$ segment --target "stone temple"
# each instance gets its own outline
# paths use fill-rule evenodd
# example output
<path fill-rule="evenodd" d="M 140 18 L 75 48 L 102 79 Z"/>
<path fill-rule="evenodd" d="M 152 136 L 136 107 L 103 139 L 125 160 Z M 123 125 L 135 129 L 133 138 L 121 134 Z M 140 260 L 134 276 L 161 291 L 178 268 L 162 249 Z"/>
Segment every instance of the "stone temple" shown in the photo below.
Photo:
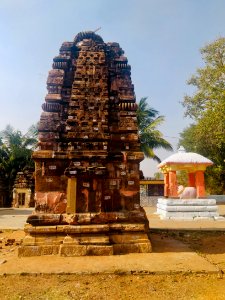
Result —
<path fill-rule="evenodd" d="M 47 81 L 47 87 L 48 93 L 42 106 L 43 111 L 40 118 L 38 150 L 34 152 L 33 157 L 35 164 L 35 213 L 28 218 L 25 228 L 26 236 L 19 250 L 19 256 L 25 256 L 51 254 L 58 254 L 64 256 L 89 255 L 107 255 L 137 252 L 151 252 L 151 244 L 148 236 L 149 228 L 145 212 L 140 206 L 139 183 L 139 163 L 143 160 L 138 134 L 136 111 L 137 107 L 133 85 L 131 79 L 131 69 L 122 49 L 118 43 L 105 43 L 101 37 L 92 31 L 78 33 L 73 42 L 64 42 L 60 49 L 59 55 L 54 58 L 52 68 L 49 73 Z"/>

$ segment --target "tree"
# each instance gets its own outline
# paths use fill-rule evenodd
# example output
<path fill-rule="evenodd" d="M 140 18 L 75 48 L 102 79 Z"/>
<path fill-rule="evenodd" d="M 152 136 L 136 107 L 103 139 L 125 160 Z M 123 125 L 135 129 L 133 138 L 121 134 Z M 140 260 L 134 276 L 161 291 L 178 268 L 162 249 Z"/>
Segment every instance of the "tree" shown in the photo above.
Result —
<path fill-rule="evenodd" d="M 212 160 L 215 164 L 211 167 L 208 167 L 206 173 L 206 182 L 207 188 L 209 193 L 214 194 L 221 194 L 225 193 L 225 165 L 224 161 L 225 157 L 225 130 L 224 126 L 225 122 L 225 105 L 223 104 L 218 111 L 209 111 L 195 124 L 191 125 L 183 131 L 180 135 L 180 139 L 179 144 L 184 146 L 187 151 L 196 152 Z"/>
<path fill-rule="evenodd" d="M 153 178 L 157 180 L 163 180 L 163 174 L 160 172 L 156 172 L 155 174 L 154 172 L 154 177 Z"/>
<path fill-rule="evenodd" d="M 195 88 L 195 93 L 191 96 L 186 95 L 182 103 L 186 110 L 185 115 L 195 120 L 197 120 L 204 116 L 204 113 L 214 108 L 220 101 L 224 99 L 225 93 L 225 38 L 220 38 L 213 42 L 200 49 L 205 65 L 203 68 L 198 68 L 195 75 L 190 78 L 187 83 Z"/>
<path fill-rule="evenodd" d="M 31 135 L 28 130 L 27 134 L 23 135 L 20 131 L 16 130 L 11 126 L 7 125 L 5 129 L 0 134 L 1 137 L 0 142 L 0 176 L 4 178 L 4 183 L 7 185 L 9 193 L 9 205 L 11 199 L 13 186 L 17 172 L 21 171 L 25 168 L 33 167 L 34 165 L 32 158 L 32 152 L 36 145 L 37 141 L 35 134 Z"/>
<path fill-rule="evenodd" d="M 178 147 L 183 146 L 187 152 L 196 152 L 200 151 L 196 149 L 199 147 L 197 147 L 198 141 L 196 138 L 196 133 L 195 128 L 196 130 L 196 126 L 195 124 L 191 124 L 191 125 L 183 130 L 180 134 L 179 142 Z"/>
<path fill-rule="evenodd" d="M 164 120 L 164 116 L 158 116 L 159 112 L 156 110 L 148 106 L 147 97 L 143 97 L 145 98 L 141 98 L 140 102 L 138 103 L 137 116 L 138 129 L 140 140 L 141 145 L 141 149 L 146 157 L 151 158 L 159 162 L 160 162 L 160 158 L 155 154 L 154 150 L 160 148 L 167 150 L 172 150 L 172 145 L 164 139 L 162 134 L 157 128 Z"/>
<path fill-rule="evenodd" d="M 205 46 L 201 51 L 205 64 L 203 68 L 197 70 L 196 75 L 195 73 L 187 83 L 195 87 L 195 93 L 191 96 L 185 96 L 184 100 L 182 104 L 186 108 L 185 115 L 191 117 L 194 121 L 194 123 L 184 130 L 180 135 L 180 143 L 189 151 L 197 152 L 209 158 L 214 162 L 214 166 L 207 169 L 206 178 L 210 193 L 225 193 L 225 165 L 224 161 L 225 157 L 225 38 L 220 38 L 214 42 Z"/>

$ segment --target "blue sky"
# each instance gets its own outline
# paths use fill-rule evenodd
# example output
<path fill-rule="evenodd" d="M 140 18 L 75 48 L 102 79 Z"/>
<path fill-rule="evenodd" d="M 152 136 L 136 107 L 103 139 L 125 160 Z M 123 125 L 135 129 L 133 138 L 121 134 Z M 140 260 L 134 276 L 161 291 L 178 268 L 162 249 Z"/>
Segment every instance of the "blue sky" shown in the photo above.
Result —
<path fill-rule="evenodd" d="M 185 95 L 194 91 L 185 83 L 199 66 L 203 66 L 199 49 L 217 38 L 225 35 L 225 0 L 63 0 L 0 0 L 0 55 L 1 59 L 0 76 L 1 103 L 0 116 L 0 131 L 8 124 L 25 133 L 29 126 L 37 122 L 40 116 L 41 108 L 46 92 L 46 81 L 48 72 L 51 68 L 53 57 L 58 54 L 59 48 L 63 41 L 71 41 L 78 32 L 88 30 L 94 30 L 101 26 L 99 33 L 106 43 L 112 41 L 119 42 L 124 51 L 132 68 L 132 80 L 134 84 L 137 100 L 148 95 L 149 104 L 165 116 L 165 122 L 160 128 L 166 139 L 170 141 L 176 150 L 179 134 L 191 121 L 183 118 L 184 110 L 180 103 Z M 156 170 L 156 164 L 146 159 L 142 164 L 145 175 L 150 177 Z M 163 159 L 171 153 L 159 150 L 158 155 Z"/>

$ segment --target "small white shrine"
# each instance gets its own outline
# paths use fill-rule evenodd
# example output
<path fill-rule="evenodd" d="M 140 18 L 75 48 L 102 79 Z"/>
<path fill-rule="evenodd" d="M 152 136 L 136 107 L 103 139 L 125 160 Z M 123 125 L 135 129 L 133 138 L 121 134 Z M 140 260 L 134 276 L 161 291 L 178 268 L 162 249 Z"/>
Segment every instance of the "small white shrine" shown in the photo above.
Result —
<path fill-rule="evenodd" d="M 164 198 L 159 198 L 157 205 L 157 214 L 159 214 L 161 219 L 197 220 L 198 219 L 215 219 L 219 218 L 218 209 L 215 199 L 206 199 L 205 189 L 204 174 L 207 167 L 213 164 L 212 161 L 199 154 L 191 152 L 186 152 L 184 148 L 180 147 L 177 153 L 170 156 L 161 162 L 158 167 L 164 175 Z M 186 171 L 188 176 L 188 186 L 185 187 L 177 185 L 177 171 Z"/>

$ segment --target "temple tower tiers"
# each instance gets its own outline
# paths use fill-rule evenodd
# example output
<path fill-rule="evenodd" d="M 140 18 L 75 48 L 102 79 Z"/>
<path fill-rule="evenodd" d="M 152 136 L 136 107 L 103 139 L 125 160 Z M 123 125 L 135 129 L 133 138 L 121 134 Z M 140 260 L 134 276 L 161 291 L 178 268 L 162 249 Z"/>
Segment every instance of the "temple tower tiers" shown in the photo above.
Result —
<path fill-rule="evenodd" d="M 39 148 L 33 155 L 35 162 L 35 196 L 36 203 L 35 214 L 28 218 L 28 227 L 30 245 L 27 238 L 20 250 L 20 255 L 33 255 L 31 246 L 36 244 L 34 235 L 41 231 L 37 226 L 57 225 L 61 232 L 61 240 L 57 236 L 58 246 L 51 251 L 63 255 L 73 255 L 81 245 L 85 254 L 97 254 L 102 251 L 106 254 L 114 254 L 134 252 L 151 252 L 151 246 L 147 235 L 148 229 L 148 223 L 144 210 L 140 207 L 139 186 L 139 164 L 143 157 L 140 147 L 138 135 L 136 112 L 137 106 L 131 76 L 131 69 L 122 49 L 118 43 L 105 43 L 101 37 L 93 32 L 81 32 L 75 37 L 74 42 L 66 42 L 62 44 L 59 55 L 53 59 L 53 68 L 49 73 L 47 81 L 48 94 L 45 99 L 39 125 Z M 104 236 L 104 240 L 97 241 L 96 236 L 88 242 L 78 238 L 75 233 L 84 224 L 89 237 L 93 229 L 97 230 L 95 234 Z M 71 234 L 72 243 L 76 244 L 71 251 L 66 248 L 63 234 L 67 234 Z M 49 245 L 39 245 L 40 254 Z M 95 250 L 97 245 L 103 250 Z M 65 225 L 68 226 L 65 232 Z"/>

